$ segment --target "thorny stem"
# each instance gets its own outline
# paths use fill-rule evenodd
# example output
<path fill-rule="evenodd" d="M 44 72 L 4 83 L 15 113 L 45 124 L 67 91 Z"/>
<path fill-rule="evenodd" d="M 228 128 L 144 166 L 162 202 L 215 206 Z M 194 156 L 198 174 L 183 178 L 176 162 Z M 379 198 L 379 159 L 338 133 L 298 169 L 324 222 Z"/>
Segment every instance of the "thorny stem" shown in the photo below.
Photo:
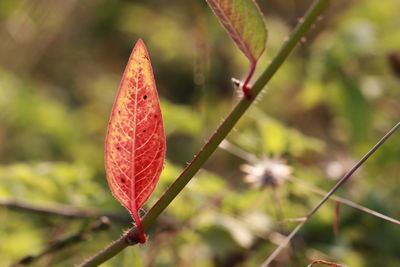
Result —
<path fill-rule="evenodd" d="M 240 101 L 226 118 L 192 161 L 175 181 L 145 215 L 142 222 L 144 230 L 147 230 L 174 199 L 209 158 L 219 145 L 229 133 L 238 121 L 253 102 L 257 96 L 270 80 L 296 46 L 300 39 L 311 27 L 321 13 L 328 5 L 331 0 L 315 0 L 304 17 L 299 23 L 273 60 L 270 64 L 257 80 L 252 88 L 250 98 L 245 97 Z M 84 267 L 97 266 L 102 263 L 113 257 L 124 249 L 129 245 L 134 245 L 127 240 L 135 240 L 137 235 L 137 228 L 132 228 L 117 240 L 93 257 L 80 265 Z"/>
<path fill-rule="evenodd" d="M 335 192 L 339 188 L 343 185 L 362 164 L 400 127 L 400 121 L 395 126 L 382 137 L 363 157 L 345 174 L 321 200 L 303 219 L 303 220 L 283 241 L 275 250 L 266 260 L 261 266 L 266 267 L 279 255 L 283 248 L 287 246 L 287 245 L 293 237 L 301 228 L 319 209 Z"/>

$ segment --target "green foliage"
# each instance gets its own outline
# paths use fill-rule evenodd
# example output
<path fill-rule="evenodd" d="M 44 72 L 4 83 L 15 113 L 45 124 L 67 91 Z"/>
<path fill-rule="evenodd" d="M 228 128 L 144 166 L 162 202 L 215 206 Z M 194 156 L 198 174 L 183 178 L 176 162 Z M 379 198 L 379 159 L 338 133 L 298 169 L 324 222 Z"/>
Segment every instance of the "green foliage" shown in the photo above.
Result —
<path fill-rule="evenodd" d="M 107 194 L 101 190 L 101 186 L 94 181 L 93 171 L 88 165 L 63 163 L 42 162 L 36 164 L 18 163 L 0 167 L 0 180 L 2 181 L 1 196 L 3 199 L 10 198 L 23 201 L 44 203 L 53 202 L 67 204 L 71 204 L 77 207 L 87 207 L 94 210 L 93 203 L 97 203 L 98 207 L 103 206 L 108 198 Z"/>
<path fill-rule="evenodd" d="M 211 14 L 206 4 L 179 0 L 138 2 L 102 0 L 81 4 L 72 4 L 72 10 L 56 2 L 50 6 L 46 1 L 28 7 L 11 0 L 2 0 L 0 4 L 0 168 L 0 200 L 10 199 L 46 207 L 61 204 L 104 213 L 127 214 L 109 192 L 104 175 L 103 146 L 108 117 L 122 71 L 133 44 L 140 35 L 148 44 L 160 93 L 168 143 L 168 157 L 159 185 L 145 209 L 152 205 L 177 176 L 226 114 L 236 100 L 229 78 L 238 73 L 246 74 L 248 66 L 244 58 Z M 349 1 L 345 6 L 329 11 L 273 78 L 267 91 L 227 138 L 231 143 L 261 160 L 266 156 L 283 158 L 293 170 L 293 175 L 326 190 L 398 119 L 400 101 L 399 80 L 393 75 L 385 56 L 400 46 L 398 0 L 374 1 Z M 241 166 L 246 161 L 221 149 L 214 154 L 205 167 L 171 205 L 150 232 L 149 243 L 144 246 L 129 248 L 103 266 L 220 266 L 257 266 L 268 256 L 282 237 L 279 233 L 287 234 L 292 224 L 278 224 L 280 211 L 285 219 L 304 216 L 320 198 L 297 184 L 286 181 L 274 189 L 267 187 L 256 189 L 244 182 Z M 397 245 L 400 241 L 398 227 L 342 205 L 339 236 L 333 237 L 334 204 L 328 203 L 302 231 L 293 245 L 294 256 L 287 252 L 280 263 L 286 266 L 304 266 L 318 257 L 353 266 L 396 266 L 400 264 Z M 41 252 L 49 242 L 80 230 L 93 219 L 78 219 L 74 220 L 0 207 L 0 266 L 7 266 L 25 256 Z M 397 135 L 366 163 L 365 167 L 342 188 L 340 195 L 390 216 L 398 215 L 400 205 L 398 181 L 400 150 L 400 140 Z M 292 11 L 304 9 L 301 4 L 282 4 L 280 0 L 266 3 L 258 1 L 262 10 L 270 12 L 266 17 L 269 33 L 267 53 L 261 57 L 258 70 L 263 69 L 287 37 L 298 16 Z M 110 231 L 88 234 L 88 240 L 39 259 L 36 266 L 73 266 L 117 238 L 129 225 L 113 221 Z M 55 9 L 59 20 L 48 19 Z"/>

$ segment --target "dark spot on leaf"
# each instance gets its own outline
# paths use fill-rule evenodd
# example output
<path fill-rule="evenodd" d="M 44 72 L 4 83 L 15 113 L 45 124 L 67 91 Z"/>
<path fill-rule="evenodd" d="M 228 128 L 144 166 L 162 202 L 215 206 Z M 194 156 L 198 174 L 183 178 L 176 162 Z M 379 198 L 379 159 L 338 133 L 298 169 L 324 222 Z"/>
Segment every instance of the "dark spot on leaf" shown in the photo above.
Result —
<path fill-rule="evenodd" d="M 147 99 L 147 95 L 145 95 L 144 94 L 143 99 Z"/>
<path fill-rule="evenodd" d="M 144 132 L 146 132 L 146 130 L 141 131 Z"/>
<path fill-rule="evenodd" d="M 121 178 L 121 182 L 124 183 L 127 181 L 123 178 Z"/>
<path fill-rule="evenodd" d="M 120 146 L 117 146 L 117 149 L 118 151 L 122 149 L 121 148 Z"/>

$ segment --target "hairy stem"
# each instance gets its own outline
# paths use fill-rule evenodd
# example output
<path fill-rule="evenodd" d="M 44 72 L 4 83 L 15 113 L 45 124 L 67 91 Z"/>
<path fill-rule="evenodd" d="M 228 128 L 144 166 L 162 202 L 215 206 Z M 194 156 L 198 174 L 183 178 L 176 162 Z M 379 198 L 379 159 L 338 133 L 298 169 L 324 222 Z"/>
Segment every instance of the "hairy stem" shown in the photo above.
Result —
<path fill-rule="evenodd" d="M 166 191 L 163 195 L 146 214 L 142 222 L 144 230 L 147 230 L 180 192 L 209 158 L 219 145 L 229 133 L 237 122 L 253 102 L 256 97 L 267 84 L 286 59 L 293 49 L 294 49 L 301 38 L 311 27 L 321 13 L 328 5 L 331 0 L 315 0 L 304 17 L 296 27 L 266 70 L 261 75 L 257 80 L 251 90 L 251 97 L 244 97 L 234 108 L 192 161 L 170 187 Z M 115 242 L 81 265 L 86 267 L 93 266 L 97 266 L 111 258 L 127 247 L 129 245 L 133 245 L 137 239 L 137 228 L 132 228 Z"/>

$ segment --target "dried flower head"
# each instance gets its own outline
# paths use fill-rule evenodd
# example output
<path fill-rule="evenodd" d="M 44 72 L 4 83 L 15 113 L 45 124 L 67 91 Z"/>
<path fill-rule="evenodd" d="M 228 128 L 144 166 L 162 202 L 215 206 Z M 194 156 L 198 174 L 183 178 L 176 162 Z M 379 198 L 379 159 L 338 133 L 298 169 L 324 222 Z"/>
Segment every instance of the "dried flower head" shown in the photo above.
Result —
<path fill-rule="evenodd" d="M 275 187 L 279 185 L 292 174 L 292 168 L 286 164 L 283 160 L 277 159 L 272 159 L 267 157 L 259 161 L 254 164 L 244 164 L 240 167 L 243 172 L 247 173 L 244 179 L 246 182 L 257 188 L 262 188 L 268 186 Z"/>

